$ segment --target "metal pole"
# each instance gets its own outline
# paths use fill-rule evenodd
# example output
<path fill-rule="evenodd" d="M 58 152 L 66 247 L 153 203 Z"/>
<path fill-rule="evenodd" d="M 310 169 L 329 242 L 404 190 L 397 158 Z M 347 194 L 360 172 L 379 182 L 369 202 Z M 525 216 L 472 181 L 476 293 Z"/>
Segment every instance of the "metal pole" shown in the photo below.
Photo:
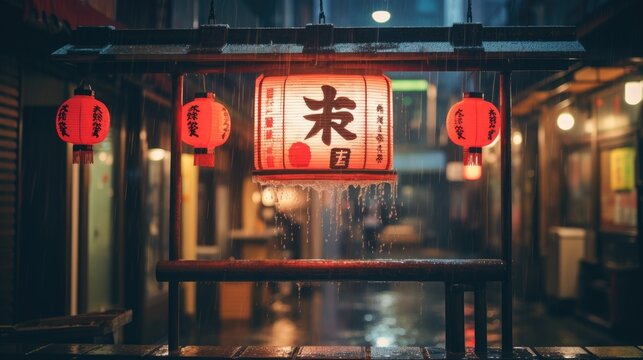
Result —
<path fill-rule="evenodd" d="M 463 285 L 446 283 L 445 286 L 445 338 L 447 354 L 465 354 L 464 318 L 464 290 Z"/>
<path fill-rule="evenodd" d="M 505 263 L 506 267 L 506 277 L 502 283 L 502 352 L 509 355 L 513 350 L 512 323 L 512 212 L 512 194 L 511 171 L 511 144 L 510 140 L 511 134 L 511 75 L 510 71 L 503 71 L 500 75 L 500 110 L 502 122 L 502 129 L 500 133 L 501 139 L 501 226 L 502 248 L 502 259 Z"/>
<path fill-rule="evenodd" d="M 182 146 L 181 135 L 181 113 L 183 102 L 183 96 L 184 74 L 172 74 L 172 88 L 173 94 L 172 111 L 173 115 L 171 141 L 170 189 L 170 225 L 169 256 L 170 260 L 177 260 L 180 258 L 181 236 L 181 198 L 182 194 L 181 161 Z M 175 281 L 169 283 L 168 320 L 168 343 L 169 351 L 175 351 L 179 349 L 179 317 L 180 313 L 179 294 L 179 283 Z"/>
<path fill-rule="evenodd" d="M 474 289 L 474 305 L 475 327 L 475 351 L 478 356 L 482 358 L 484 354 L 486 354 L 488 345 L 487 340 L 487 314 L 486 291 L 486 283 L 476 283 Z"/>

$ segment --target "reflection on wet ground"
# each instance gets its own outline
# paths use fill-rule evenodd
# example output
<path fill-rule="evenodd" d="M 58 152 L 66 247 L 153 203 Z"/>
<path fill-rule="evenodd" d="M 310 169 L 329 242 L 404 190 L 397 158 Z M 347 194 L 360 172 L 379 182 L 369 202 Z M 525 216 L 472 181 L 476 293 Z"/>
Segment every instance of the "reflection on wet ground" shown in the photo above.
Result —
<path fill-rule="evenodd" d="M 276 345 L 280 346 L 303 345 L 437 346 L 444 347 L 444 285 L 439 283 L 359 283 L 269 284 L 255 284 L 254 289 L 268 295 L 268 299 L 255 298 L 255 309 L 252 320 L 227 320 L 218 325 L 212 311 L 199 313 L 195 322 L 183 332 L 184 343 L 200 345 Z M 620 341 L 604 331 L 570 316 L 550 316 L 541 305 L 523 305 L 517 303 L 514 313 L 514 336 L 516 345 L 523 346 L 615 345 Z M 488 293 L 488 338 L 490 346 L 500 346 L 500 320 L 499 303 L 493 294 L 499 294 L 498 284 L 491 284 Z M 465 296 L 466 346 L 474 346 L 473 317 L 473 298 L 468 292 Z"/>

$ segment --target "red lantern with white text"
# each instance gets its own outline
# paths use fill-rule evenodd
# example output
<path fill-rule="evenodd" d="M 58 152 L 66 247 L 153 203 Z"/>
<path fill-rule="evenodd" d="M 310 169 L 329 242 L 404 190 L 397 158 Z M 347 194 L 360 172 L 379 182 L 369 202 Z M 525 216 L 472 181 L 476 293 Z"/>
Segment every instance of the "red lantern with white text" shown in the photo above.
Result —
<path fill-rule="evenodd" d="M 91 87 L 83 88 L 78 87 L 74 92 L 74 96 L 67 100 L 59 107 L 56 117 L 56 129 L 59 137 L 64 141 L 73 144 L 73 163 L 89 164 L 93 163 L 93 147 L 92 145 L 103 141 L 109 133 L 110 125 L 110 114 L 105 104 L 95 98 L 95 94 Z"/>
<path fill-rule="evenodd" d="M 463 171 L 463 177 L 468 180 L 475 180 L 480 178 L 482 171 L 482 147 L 489 145 L 495 140 L 499 133 L 500 127 L 500 119 L 498 109 L 491 103 L 484 100 L 482 93 L 470 92 L 472 93 L 465 93 L 463 100 L 452 106 L 448 113 L 446 124 L 449 137 L 454 143 L 464 148 Z"/>
<path fill-rule="evenodd" d="M 256 82 L 255 109 L 254 180 L 263 183 L 290 181 L 300 183 L 310 181 L 350 181 L 352 185 L 394 181 L 397 175 L 392 171 L 393 157 L 393 125 L 390 81 L 386 76 L 362 75 L 307 74 L 284 76 L 260 76 Z"/>
<path fill-rule="evenodd" d="M 231 129 L 231 121 L 230 116 L 226 108 L 221 104 L 215 101 L 215 95 L 210 92 L 206 93 L 197 93 L 194 100 L 182 106 L 182 141 L 194 147 L 194 165 L 209 167 L 214 167 L 215 159 L 214 148 L 220 146 L 226 142 L 229 137 Z"/>

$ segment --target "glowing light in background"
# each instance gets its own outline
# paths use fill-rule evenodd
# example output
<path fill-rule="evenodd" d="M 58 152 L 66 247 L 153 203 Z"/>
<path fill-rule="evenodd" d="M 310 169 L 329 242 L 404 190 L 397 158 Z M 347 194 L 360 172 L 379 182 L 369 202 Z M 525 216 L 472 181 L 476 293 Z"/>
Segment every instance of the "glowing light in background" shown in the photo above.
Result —
<path fill-rule="evenodd" d="M 253 192 L 251 199 L 254 204 L 258 204 L 261 203 L 262 199 L 262 196 L 260 192 L 258 191 L 254 191 L 256 192 Z"/>
<path fill-rule="evenodd" d="M 452 181 L 462 181 L 463 179 L 463 166 L 462 162 L 458 161 L 451 161 L 453 162 L 448 162 L 446 165 L 446 174 L 447 180 Z"/>
<path fill-rule="evenodd" d="M 166 151 L 164 149 L 160 148 L 153 148 L 148 150 L 148 157 L 150 161 L 160 161 L 164 159 L 166 155 Z"/>
<path fill-rule="evenodd" d="M 480 179 L 482 171 L 482 167 L 479 165 L 466 165 L 465 167 L 464 165 L 463 175 L 464 179 L 469 180 L 476 180 Z"/>
<path fill-rule="evenodd" d="M 383 336 L 376 338 L 376 346 L 380 347 L 384 347 L 391 346 L 393 339 L 389 337 Z"/>
<path fill-rule="evenodd" d="M 276 193 L 274 189 L 270 187 L 268 187 L 263 190 L 261 197 L 261 201 L 264 206 L 269 207 L 274 206 L 276 199 Z"/>
<path fill-rule="evenodd" d="M 383 10 L 373 11 L 372 16 L 373 20 L 379 23 L 385 23 L 389 21 L 391 17 L 391 15 L 389 11 Z"/>
<path fill-rule="evenodd" d="M 563 112 L 558 116 L 557 121 L 557 126 L 562 130 L 567 131 L 573 128 L 575 123 L 575 119 L 574 119 L 573 115 L 567 112 Z"/>
<path fill-rule="evenodd" d="M 522 144 L 523 140 L 522 134 L 518 131 L 514 131 L 512 135 L 512 141 L 514 145 L 518 145 Z"/>
<path fill-rule="evenodd" d="M 624 98 L 626 103 L 630 105 L 636 105 L 640 103 L 643 99 L 643 81 L 634 81 L 630 82 L 626 82 L 624 90 Z"/>
<path fill-rule="evenodd" d="M 391 83 L 393 91 L 399 91 L 414 92 L 427 91 L 429 84 L 428 80 L 422 79 L 392 79 Z"/>

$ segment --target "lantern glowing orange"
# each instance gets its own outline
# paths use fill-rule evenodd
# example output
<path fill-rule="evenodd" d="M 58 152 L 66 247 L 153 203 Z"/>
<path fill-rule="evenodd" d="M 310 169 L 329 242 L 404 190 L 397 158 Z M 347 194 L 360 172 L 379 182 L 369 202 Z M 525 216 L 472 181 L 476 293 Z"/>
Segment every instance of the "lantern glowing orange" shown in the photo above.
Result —
<path fill-rule="evenodd" d="M 391 87 L 390 81 L 386 76 L 366 75 L 307 74 L 284 76 L 260 76 L 256 82 L 255 111 L 254 180 L 262 183 L 290 181 L 350 181 L 357 184 L 395 181 L 395 173 L 392 169 L 393 149 Z"/>
<path fill-rule="evenodd" d="M 463 170 L 463 177 L 468 180 L 475 180 L 480 178 L 482 171 L 482 147 L 490 144 L 495 140 L 499 133 L 500 127 L 500 119 L 498 109 L 491 103 L 484 100 L 482 93 L 470 92 L 472 93 L 465 93 L 463 100 L 452 106 L 448 113 L 447 118 L 446 125 L 449 137 L 457 145 L 464 147 Z"/>
<path fill-rule="evenodd" d="M 78 87 L 74 92 L 74 96 L 67 100 L 59 107 L 56 117 L 56 129 L 59 137 L 64 141 L 73 144 L 73 163 L 89 164 L 93 163 L 93 149 L 92 145 L 103 141 L 109 133 L 110 125 L 110 115 L 107 106 L 95 98 L 95 94 L 91 87 L 83 88 Z"/>
<path fill-rule="evenodd" d="M 194 100 L 182 106 L 182 117 L 183 121 L 181 134 L 183 142 L 194 147 L 194 165 L 198 166 L 213 167 L 215 162 L 214 148 L 220 146 L 226 142 L 229 137 L 231 129 L 231 121 L 230 116 L 226 108 L 222 104 L 215 102 L 215 95 L 210 92 L 205 93 L 197 93 Z"/>

